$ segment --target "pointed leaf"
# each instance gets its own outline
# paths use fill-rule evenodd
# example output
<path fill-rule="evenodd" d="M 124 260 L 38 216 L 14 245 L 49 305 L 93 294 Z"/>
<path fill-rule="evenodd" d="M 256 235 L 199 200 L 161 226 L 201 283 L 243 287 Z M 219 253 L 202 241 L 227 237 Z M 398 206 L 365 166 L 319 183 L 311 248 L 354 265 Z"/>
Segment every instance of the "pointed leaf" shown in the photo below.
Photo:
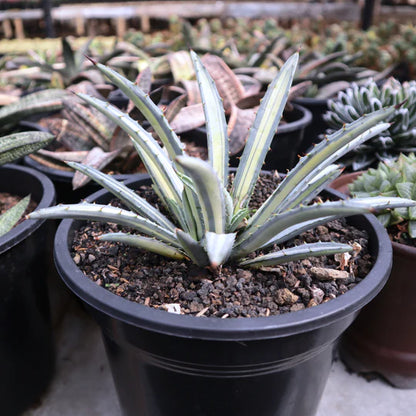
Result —
<path fill-rule="evenodd" d="M 239 262 L 240 266 L 248 266 L 252 268 L 258 268 L 266 266 L 272 266 L 313 257 L 325 255 L 330 255 L 340 253 L 349 252 L 354 249 L 349 245 L 338 243 L 311 243 L 285 249 L 261 256 L 256 257 L 252 259 Z"/>
<path fill-rule="evenodd" d="M 2 236 L 11 230 L 17 223 L 20 219 L 24 213 L 29 204 L 30 200 L 30 195 L 28 195 L 6 211 L 0 216 L 0 236 Z"/>
<path fill-rule="evenodd" d="M 207 232 L 205 238 L 206 251 L 208 255 L 210 262 L 211 267 L 215 269 L 220 265 L 227 261 L 231 253 L 234 242 L 236 237 L 236 233 L 223 234 L 219 234 L 211 232 Z"/>
<path fill-rule="evenodd" d="M 182 252 L 178 249 L 155 239 L 141 236 L 123 233 L 109 233 L 98 237 L 98 240 L 105 241 L 114 242 L 118 242 L 149 251 L 160 255 L 178 260 L 182 260 L 186 258 Z"/>
<path fill-rule="evenodd" d="M 176 233 L 177 238 L 187 255 L 193 262 L 201 267 L 205 267 L 209 265 L 209 259 L 207 253 L 201 244 L 193 238 L 188 234 L 177 228 Z"/>
<path fill-rule="evenodd" d="M 277 127 L 281 119 L 295 71 L 298 59 L 298 54 L 294 54 L 287 61 L 268 88 L 266 94 L 261 103 L 242 155 L 233 185 L 232 195 L 234 200 L 235 212 L 239 209 L 247 207 L 249 201 L 266 155 L 269 149 L 271 141 L 276 132 Z"/>

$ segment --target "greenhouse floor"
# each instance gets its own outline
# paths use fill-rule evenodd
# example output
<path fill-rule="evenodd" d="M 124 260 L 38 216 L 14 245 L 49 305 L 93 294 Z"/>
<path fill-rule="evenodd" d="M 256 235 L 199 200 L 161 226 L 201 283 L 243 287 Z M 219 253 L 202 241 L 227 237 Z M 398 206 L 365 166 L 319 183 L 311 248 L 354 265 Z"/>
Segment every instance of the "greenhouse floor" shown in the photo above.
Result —
<path fill-rule="evenodd" d="M 57 362 L 56 375 L 48 390 L 37 406 L 25 412 L 23 416 L 121 416 L 121 413 L 98 327 L 75 300 L 71 296 L 65 307 L 65 312 L 56 326 Z M 378 378 L 370 381 L 357 375 L 348 373 L 341 362 L 335 361 L 318 411 L 317 416 L 401 416 L 414 414 L 416 407 L 416 390 L 397 390 Z"/>

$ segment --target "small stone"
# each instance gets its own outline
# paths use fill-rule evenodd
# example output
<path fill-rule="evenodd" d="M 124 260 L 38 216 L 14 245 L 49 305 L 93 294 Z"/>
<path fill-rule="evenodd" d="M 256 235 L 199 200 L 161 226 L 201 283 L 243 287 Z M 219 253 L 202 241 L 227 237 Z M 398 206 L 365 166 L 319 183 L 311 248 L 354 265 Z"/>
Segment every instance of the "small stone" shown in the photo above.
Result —
<path fill-rule="evenodd" d="M 181 308 L 180 304 L 164 304 L 160 306 L 162 307 L 161 308 L 166 310 L 167 312 L 175 314 L 181 314 Z"/>
<path fill-rule="evenodd" d="M 307 306 L 308 308 L 311 307 L 316 306 L 319 304 L 313 299 L 311 299 L 308 304 Z"/>
<path fill-rule="evenodd" d="M 323 290 L 314 286 L 310 288 L 311 296 L 312 294 L 312 299 L 310 300 L 313 300 L 317 303 L 315 304 L 320 304 L 322 301 L 325 295 Z"/>
<path fill-rule="evenodd" d="M 81 259 L 80 255 L 77 252 L 73 258 L 73 261 L 78 265 L 80 263 Z"/>
<path fill-rule="evenodd" d="M 88 256 L 88 262 L 92 263 L 93 262 L 97 259 L 96 258 L 94 255 L 90 254 Z"/>
<path fill-rule="evenodd" d="M 293 305 L 292 305 L 290 309 L 291 312 L 294 312 L 305 309 L 305 307 L 303 303 L 297 303 Z"/>
<path fill-rule="evenodd" d="M 279 305 L 283 305 L 287 304 L 291 305 L 295 303 L 296 303 L 299 298 L 300 297 L 294 294 L 288 289 L 284 288 L 285 289 L 280 289 L 276 291 L 276 294 L 275 299 L 277 304 Z"/>
<path fill-rule="evenodd" d="M 252 272 L 251 272 L 248 270 L 243 269 L 239 269 L 237 273 L 237 278 L 239 279 L 244 278 L 242 279 L 248 280 L 252 278 L 253 276 Z"/>
<path fill-rule="evenodd" d="M 346 279 L 349 277 L 349 273 L 347 271 L 317 267 L 312 267 L 310 270 L 311 274 L 316 278 L 322 281 L 328 281 L 338 279 Z"/>

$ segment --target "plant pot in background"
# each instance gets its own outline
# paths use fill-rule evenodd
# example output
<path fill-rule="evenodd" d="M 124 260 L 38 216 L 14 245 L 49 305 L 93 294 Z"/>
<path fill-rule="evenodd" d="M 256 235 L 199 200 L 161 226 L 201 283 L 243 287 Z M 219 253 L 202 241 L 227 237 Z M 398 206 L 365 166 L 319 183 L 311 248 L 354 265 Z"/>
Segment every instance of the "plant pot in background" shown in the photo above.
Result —
<path fill-rule="evenodd" d="M 23 221 L 0 239 L 0 383 L 1 413 L 8 416 L 17 416 L 25 409 L 37 401 L 50 382 L 54 368 L 54 351 L 52 337 L 48 292 L 47 288 L 48 258 L 51 253 L 50 234 L 52 223 L 48 224 L 43 220 Z M 30 193 L 40 208 L 52 206 L 55 202 L 55 192 L 52 182 L 44 175 L 26 167 L 11 165 L 6 165 L 0 168 L 0 191 L 24 197 Z"/>
<path fill-rule="evenodd" d="M 323 114 L 327 111 L 327 99 L 323 99 L 304 97 L 299 97 L 294 99 L 294 103 L 302 106 L 309 110 L 312 114 L 312 122 L 305 128 L 304 137 L 302 142 L 300 146 L 300 150 L 302 154 L 306 153 L 310 149 L 312 145 L 319 142 L 319 135 L 324 134 L 328 126 L 327 125 L 323 118 Z"/>
<path fill-rule="evenodd" d="M 251 416 L 257 414 L 264 416 L 314 416 L 331 367 L 334 344 L 343 331 L 350 325 L 357 313 L 382 287 L 390 270 L 391 246 L 384 228 L 371 216 L 355 216 L 350 219 L 351 223 L 369 232 L 369 248 L 377 260 L 368 276 L 358 285 L 342 296 L 318 306 L 297 312 L 263 318 L 220 319 L 178 315 L 155 309 L 124 299 L 99 286 L 80 271 L 72 259 L 70 249 L 75 230 L 81 225 L 81 221 L 65 220 L 60 223 L 55 239 L 55 260 L 58 271 L 67 285 L 84 303 L 100 325 L 124 416 L 186 416 L 205 415 Z M 107 191 L 100 191 L 90 197 L 89 201 L 108 203 L 112 197 Z M 136 181 L 130 183 L 134 189 L 146 182 Z"/>
<path fill-rule="evenodd" d="M 342 337 L 340 345 L 340 357 L 350 369 L 356 372 L 363 373 L 375 372 L 381 375 L 397 388 L 416 388 L 416 318 L 416 304 L 414 300 L 416 289 L 415 269 L 416 265 L 416 248 L 393 242 L 393 265 L 391 273 L 386 285 L 380 293 L 362 310 L 357 319 Z M 339 176 L 330 186 L 348 195 L 348 185 L 362 173 L 361 171 Z"/>
<path fill-rule="evenodd" d="M 269 152 L 267 153 L 263 167 L 264 170 L 276 170 L 283 173 L 295 166 L 298 161 L 298 157 L 301 153 L 301 146 L 304 136 L 305 128 L 312 122 L 312 115 L 309 110 L 299 105 L 294 105 L 294 110 L 290 112 L 285 113 L 285 124 L 279 124 L 277 132 L 272 141 Z M 230 158 L 230 166 L 234 167 L 238 166 L 240 156 L 242 152 Z"/>

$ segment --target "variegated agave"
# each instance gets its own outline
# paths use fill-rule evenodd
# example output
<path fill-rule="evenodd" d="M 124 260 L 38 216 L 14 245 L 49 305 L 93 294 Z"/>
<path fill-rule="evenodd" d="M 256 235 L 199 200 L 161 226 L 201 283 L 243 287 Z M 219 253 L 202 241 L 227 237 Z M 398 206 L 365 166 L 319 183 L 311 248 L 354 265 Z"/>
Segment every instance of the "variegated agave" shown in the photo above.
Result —
<path fill-rule="evenodd" d="M 370 169 L 357 178 L 349 187 L 350 191 L 353 196 L 360 197 L 385 196 L 390 197 L 401 197 L 416 200 L 416 156 L 412 153 L 407 156 L 402 153 L 396 161 L 383 162 L 375 169 Z M 382 212 L 377 216 L 380 222 L 386 227 L 403 222 L 407 222 L 407 233 L 412 238 L 416 238 L 416 211 L 415 207 L 403 208 L 397 208 L 388 212 Z"/>
<path fill-rule="evenodd" d="M 297 53 L 289 58 L 269 87 L 258 111 L 232 184 L 229 186 L 227 127 L 221 100 L 212 79 L 196 54 L 192 54 L 203 101 L 207 127 L 209 158 L 208 162 L 185 155 L 180 141 L 168 124 L 162 112 L 139 88 L 116 72 L 100 64 L 96 66 L 132 100 L 150 123 L 164 145 L 164 150 L 153 137 L 125 113 L 105 102 L 84 95 L 80 96 L 115 122 L 129 134 L 153 182 L 153 188 L 171 215 L 169 219 L 130 189 L 103 173 L 76 163 L 68 163 L 74 168 L 88 175 L 120 199 L 128 209 L 88 203 L 58 206 L 31 213 L 29 218 L 70 218 L 96 220 L 132 227 L 142 235 L 112 233 L 101 236 L 101 240 L 122 242 L 176 259 L 189 259 L 200 266 L 216 270 L 223 263 L 231 261 L 243 266 L 258 267 L 277 264 L 313 256 L 350 251 L 350 245 L 334 243 L 322 243 L 308 244 L 247 258 L 248 254 L 261 249 L 266 250 L 274 244 L 284 242 L 303 231 L 338 217 L 400 206 L 413 206 L 415 202 L 396 198 L 359 199 L 307 205 L 324 187 L 339 174 L 340 169 L 332 163 L 351 148 L 380 133 L 388 127 L 387 123 L 377 124 L 394 113 L 394 108 L 382 109 L 347 126 L 330 136 L 304 157 L 256 212 L 250 212 L 249 204 L 262 164 L 283 112 L 298 60 Z"/>
<path fill-rule="evenodd" d="M 388 129 L 356 148 L 342 160 L 347 165 L 351 165 L 353 170 L 360 170 L 380 160 L 396 159 L 401 152 L 408 153 L 416 150 L 416 81 L 404 82 L 403 84 L 391 77 L 381 88 L 373 81 L 364 86 L 354 84 L 344 92 L 340 92 L 336 100 L 329 100 L 329 109 L 324 118 L 332 130 L 336 130 L 342 127 L 344 123 L 350 123 L 363 115 L 388 106 L 396 106 L 395 111 L 385 120 L 391 123 Z"/>

